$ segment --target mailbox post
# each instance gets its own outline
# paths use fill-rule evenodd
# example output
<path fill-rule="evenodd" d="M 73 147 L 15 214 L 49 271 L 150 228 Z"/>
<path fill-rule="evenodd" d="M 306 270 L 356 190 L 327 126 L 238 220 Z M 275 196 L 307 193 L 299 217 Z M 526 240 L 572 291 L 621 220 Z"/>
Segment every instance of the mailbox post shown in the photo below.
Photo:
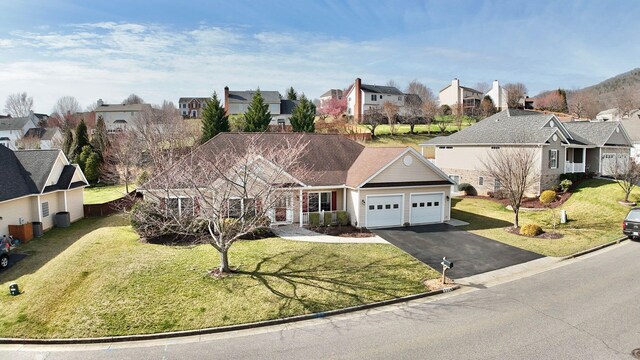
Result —
<path fill-rule="evenodd" d="M 441 264 L 443 267 L 442 275 L 443 273 L 442 280 L 442 284 L 446 284 L 446 270 L 453 268 L 454 264 L 453 262 L 446 259 L 446 257 L 443 257 L 443 262 L 442 260 Z"/>

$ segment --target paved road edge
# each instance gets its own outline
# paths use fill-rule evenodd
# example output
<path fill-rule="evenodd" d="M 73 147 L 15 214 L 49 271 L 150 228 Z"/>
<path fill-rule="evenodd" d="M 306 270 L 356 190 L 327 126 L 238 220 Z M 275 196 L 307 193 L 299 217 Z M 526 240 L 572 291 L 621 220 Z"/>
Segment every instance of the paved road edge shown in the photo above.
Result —
<path fill-rule="evenodd" d="M 604 244 L 603 244 L 581 251 L 575 253 L 564 257 L 560 257 L 561 262 L 562 261 L 567 260 L 579 257 L 605 248 L 614 245 L 618 244 L 624 241 L 626 241 L 629 239 L 627 237 L 624 237 L 617 239 Z"/>
<path fill-rule="evenodd" d="M 308 314 L 285 318 L 269 320 L 258 322 L 219 327 L 171 332 L 159 333 L 92 338 L 46 339 L 10 338 L 0 338 L 0 344 L 60 345 L 69 344 L 96 344 L 153 340 L 227 332 L 265 327 L 321 318 L 338 315 L 401 303 L 454 291 L 460 288 L 459 284 L 448 288 L 411 295 L 399 298 L 391 299 L 378 302 L 323 312 Z"/>

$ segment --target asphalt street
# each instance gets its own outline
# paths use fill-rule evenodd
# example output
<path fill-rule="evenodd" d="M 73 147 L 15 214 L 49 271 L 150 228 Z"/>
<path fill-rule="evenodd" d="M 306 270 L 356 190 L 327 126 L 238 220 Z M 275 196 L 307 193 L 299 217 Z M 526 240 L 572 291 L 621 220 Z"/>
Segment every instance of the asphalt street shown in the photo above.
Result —
<path fill-rule="evenodd" d="M 251 359 L 529 359 L 632 359 L 631 351 L 640 346 L 640 242 L 626 242 L 620 245 L 580 259 L 567 261 L 564 265 L 542 273 L 488 288 L 478 285 L 476 290 L 341 316 L 261 329 L 187 338 L 137 343 L 73 347 L 63 346 L 0 346 L 0 358 L 5 359 Z"/>

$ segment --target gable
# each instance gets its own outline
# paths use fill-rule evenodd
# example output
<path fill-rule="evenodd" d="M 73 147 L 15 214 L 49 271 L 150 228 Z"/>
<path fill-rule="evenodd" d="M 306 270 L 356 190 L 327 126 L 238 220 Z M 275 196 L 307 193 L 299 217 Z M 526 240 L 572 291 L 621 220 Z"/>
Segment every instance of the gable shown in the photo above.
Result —
<path fill-rule="evenodd" d="M 605 144 L 610 145 L 614 145 L 629 146 L 633 145 L 627 139 L 625 136 L 623 131 L 620 126 L 617 126 L 606 141 L 605 140 Z"/>
<path fill-rule="evenodd" d="M 379 173 L 367 182 L 368 184 L 383 183 L 421 182 L 445 181 L 449 178 L 445 178 L 432 167 L 426 164 L 424 159 L 420 159 L 420 155 L 414 152 L 407 152 L 396 159 Z"/>

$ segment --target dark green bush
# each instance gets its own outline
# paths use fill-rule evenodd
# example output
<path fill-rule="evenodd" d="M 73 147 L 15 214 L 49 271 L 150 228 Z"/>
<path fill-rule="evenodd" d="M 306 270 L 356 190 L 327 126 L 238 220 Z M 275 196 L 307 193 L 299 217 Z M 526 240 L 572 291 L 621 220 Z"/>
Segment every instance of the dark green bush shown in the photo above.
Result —
<path fill-rule="evenodd" d="M 349 223 L 349 217 L 347 212 L 345 211 L 337 211 L 336 218 L 337 216 L 337 221 L 340 226 L 347 226 Z"/>
<path fill-rule="evenodd" d="M 471 184 L 467 183 L 462 183 L 458 185 L 458 189 L 459 191 L 463 191 L 468 195 L 474 196 L 477 195 L 477 191 Z"/>
<path fill-rule="evenodd" d="M 319 227 L 320 225 L 320 213 L 314 212 L 308 214 L 309 220 L 309 226 L 312 227 Z"/>
<path fill-rule="evenodd" d="M 324 215 L 323 224 L 324 226 L 328 226 L 332 225 L 332 213 L 330 212 L 325 212 Z"/>

